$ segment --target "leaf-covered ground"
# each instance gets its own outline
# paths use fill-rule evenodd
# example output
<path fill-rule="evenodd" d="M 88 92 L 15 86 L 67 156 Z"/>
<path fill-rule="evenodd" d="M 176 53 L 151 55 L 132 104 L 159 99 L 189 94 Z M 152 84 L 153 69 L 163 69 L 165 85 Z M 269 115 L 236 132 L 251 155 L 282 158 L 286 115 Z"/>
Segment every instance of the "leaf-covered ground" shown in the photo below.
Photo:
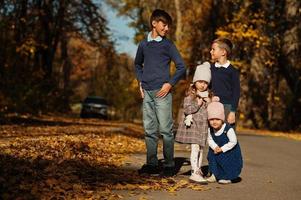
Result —
<path fill-rule="evenodd" d="M 140 177 L 134 169 L 132 170 L 124 168 L 124 162 L 127 157 L 134 153 L 144 153 L 145 149 L 143 137 L 143 131 L 142 126 L 128 123 L 102 121 L 100 120 L 87 120 L 71 118 L 43 116 L 39 117 L 13 115 L 8 117 L 5 121 L 1 121 L 0 134 L 0 199 L 123 199 L 123 196 L 114 192 L 120 190 L 129 190 L 130 195 L 137 195 L 147 190 L 165 190 L 173 193 L 182 188 L 189 188 L 195 190 L 206 190 L 203 186 L 189 183 L 186 179 L 180 179 L 170 178 L 166 179 L 157 177 Z"/>

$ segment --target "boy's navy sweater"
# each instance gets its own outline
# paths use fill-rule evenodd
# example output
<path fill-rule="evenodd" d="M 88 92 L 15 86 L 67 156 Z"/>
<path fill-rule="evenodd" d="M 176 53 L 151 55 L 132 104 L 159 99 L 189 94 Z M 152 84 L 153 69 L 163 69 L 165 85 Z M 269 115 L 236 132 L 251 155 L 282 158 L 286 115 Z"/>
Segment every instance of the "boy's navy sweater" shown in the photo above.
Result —
<path fill-rule="evenodd" d="M 223 67 L 216 67 L 213 63 L 211 66 L 212 79 L 211 80 L 211 88 L 214 95 L 219 97 L 222 104 L 230 104 L 231 106 L 231 111 L 235 112 L 238 106 L 240 95 L 240 86 L 239 73 L 237 69 L 236 69 L 230 64 L 227 68 Z"/>
<path fill-rule="evenodd" d="M 154 41 L 155 40 L 148 42 L 146 38 L 139 44 L 135 59 L 135 70 L 137 77 L 138 81 L 142 83 L 142 88 L 146 90 L 153 90 L 160 89 L 164 83 L 169 83 L 174 86 L 181 78 L 185 73 L 185 66 L 183 61 L 176 47 L 173 42 L 164 37 L 160 42 Z M 176 71 L 172 78 L 170 75 L 170 63 L 172 60 L 176 66 Z"/>

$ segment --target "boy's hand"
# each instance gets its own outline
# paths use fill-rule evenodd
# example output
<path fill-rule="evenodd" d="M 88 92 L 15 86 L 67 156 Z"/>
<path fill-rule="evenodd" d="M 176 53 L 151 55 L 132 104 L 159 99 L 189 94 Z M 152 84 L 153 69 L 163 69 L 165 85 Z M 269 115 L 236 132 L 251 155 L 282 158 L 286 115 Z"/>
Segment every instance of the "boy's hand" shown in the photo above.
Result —
<path fill-rule="evenodd" d="M 235 112 L 231 112 L 228 114 L 227 121 L 229 124 L 234 124 L 235 122 Z"/>
<path fill-rule="evenodd" d="M 169 83 L 164 83 L 161 89 L 159 89 L 161 90 L 157 92 L 156 97 L 162 97 L 162 98 L 166 96 L 169 92 L 172 87 L 173 86 Z"/>
<path fill-rule="evenodd" d="M 143 89 L 141 85 L 141 83 L 138 85 L 140 85 L 139 90 L 140 88 L 140 93 L 142 100 L 144 97 L 144 93 Z"/>

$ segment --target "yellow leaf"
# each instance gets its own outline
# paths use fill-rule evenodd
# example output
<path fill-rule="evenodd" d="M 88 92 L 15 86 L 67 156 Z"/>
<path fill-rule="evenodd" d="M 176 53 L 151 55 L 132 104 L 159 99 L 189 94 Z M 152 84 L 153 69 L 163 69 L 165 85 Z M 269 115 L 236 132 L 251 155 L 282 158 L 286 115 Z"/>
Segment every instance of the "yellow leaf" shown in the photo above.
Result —
<path fill-rule="evenodd" d="M 143 190 L 147 190 L 151 188 L 150 186 L 145 185 L 142 185 L 138 186 L 138 187 Z"/>

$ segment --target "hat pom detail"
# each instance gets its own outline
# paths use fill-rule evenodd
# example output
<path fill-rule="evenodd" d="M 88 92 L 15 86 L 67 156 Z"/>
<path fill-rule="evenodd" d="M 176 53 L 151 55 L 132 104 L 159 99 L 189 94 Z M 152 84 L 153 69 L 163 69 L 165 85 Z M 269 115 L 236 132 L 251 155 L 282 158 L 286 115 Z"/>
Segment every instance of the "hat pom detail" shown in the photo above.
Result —
<path fill-rule="evenodd" d="M 219 102 L 220 100 L 221 99 L 217 96 L 213 96 L 212 98 L 212 102 Z"/>

